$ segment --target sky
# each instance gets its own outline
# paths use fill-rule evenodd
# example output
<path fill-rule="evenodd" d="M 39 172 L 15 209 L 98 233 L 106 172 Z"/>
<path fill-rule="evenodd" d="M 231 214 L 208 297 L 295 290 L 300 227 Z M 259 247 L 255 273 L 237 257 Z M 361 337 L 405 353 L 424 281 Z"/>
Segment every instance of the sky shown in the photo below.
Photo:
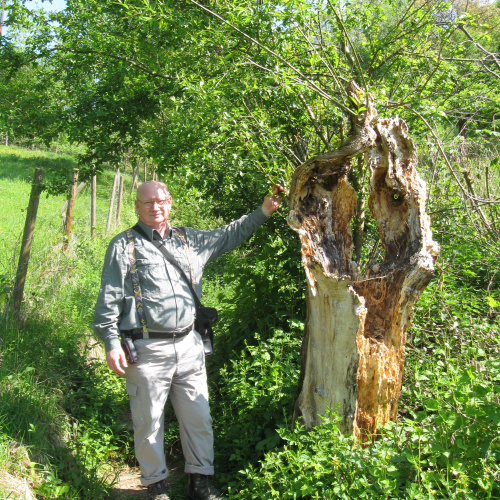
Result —
<path fill-rule="evenodd" d="M 54 11 L 58 11 L 63 10 L 66 6 L 66 0 L 58 0 L 46 1 L 42 2 L 41 0 L 36 0 L 32 1 L 30 0 L 25 3 L 26 7 L 31 8 L 37 8 L 42 7 L 46 10 Z M 8 31 L 4 25 L 2 32 L 3 35 L 7 35 Z"/>
<path fill-rule="evenodd" d="M 66 1 L 64 0 L 53 0 L 50 2 L 46 1 L 42 2 L 39 0 L 35 1 L 27 1 L 26 4 L 27 7 L 38 6 L 42 6 L 48 10 L 52 10 L 59 11 L 64 9 L 66 5 Z"/>
<path fill-rule="evenodd" d="M 58 0 L 46 1 L 37 0 L 33 1 L 28 1 L 24 4 L 29 8 L 38 7 L 42 7 L 47 10 L 59 11 L 64 9 L 66 5 L 66 0 Z"/>

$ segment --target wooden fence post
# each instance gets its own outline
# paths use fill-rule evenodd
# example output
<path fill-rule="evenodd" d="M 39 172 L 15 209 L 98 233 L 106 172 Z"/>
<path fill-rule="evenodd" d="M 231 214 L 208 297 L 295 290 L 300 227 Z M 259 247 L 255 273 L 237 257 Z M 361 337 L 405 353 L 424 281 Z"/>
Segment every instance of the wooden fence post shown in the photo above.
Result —
<path fill-rule="evenodd" d="M 65 229 L 65 236 L 63 246 L 63 251 L 66 251 L 69 243 L 73 213 L 74 206 L 76 195 L 78 175 L 78 169 L 73 169 L 72 181 L 70 195 L 68 202 Z"/>
<path fill-rule="evenodd" d="M 107 221 L 106 230 L 108 233 L 109 231 L 111 226 L 112 214 L 115 196 L 115 193 L 118 182 L 118 179 L 120 175 L 120 171 L 117 167 L 115 174 L 113 182 L 111 195 L 109 208 Z"/>
<path fill-rule="evenodd" d="M 64 202 L 64 203 L 60 210 L 61 215 L 64 228 L 65 226 L 66 228 L 66 220 L 69 201 L 69 199 Z M 75 192 L 75 199 L 85 187 L 87 185 L 87 181 L 85 181 L 78 184 L 78 185 Z"/>
<path fill-rule="evenodd" d="M 95 172 L 92 176 L 91 181 L 91 236 L 92 240 L 95 236 L 96 220 L 96 176 Z"/>
<path fill-rule="evenodd" d="M 137 166 L 134 173 L 131 190 L 130 194 L 133 194 L 134 189 L 136 188 L 137 184 L 138 177 L 141 164 L 141 160 L 139 159 L 138 158 Z"/>
<path fill-rule="evenodd" d="M 15 317 L 19 318 L 28 266 L 37 213 L 40 197 L 40 190 L 39 186 L 42 182 L 43 178 L 43 169 L 36 167 L 29 201 L 26 218 L 24 231 L 16 276 L 12 294 L 12 309 Z"/>
<path fill-rule="evenodd" d="M 119 188 L 117 204 L 116 221 L 116 225 L 118 226 L 120 222 L 121 211 L 122 203 L 123 193 L 124 175 L 120 176 Z"/>

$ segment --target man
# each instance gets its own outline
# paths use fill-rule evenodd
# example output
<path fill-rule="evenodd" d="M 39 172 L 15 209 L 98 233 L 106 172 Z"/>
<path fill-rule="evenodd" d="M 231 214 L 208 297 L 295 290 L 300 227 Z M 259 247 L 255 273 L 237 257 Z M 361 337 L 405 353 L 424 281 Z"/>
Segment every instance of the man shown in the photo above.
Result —
<path fill-rule="evenodd" d="M 126 385 L 130 400 L 134 430 L 135 451 L 141 470 L 141 483 L 148 487 L 149 499 L 169 500 L 168 475 L 163 448 L 164 436 L 164 406 L 169 395 L 179 423 L 180 435 L 185 462 L 185 472 L 189 474 L 188 500 L 216 500 L 221 497 L 210 484 L 209 477 L 214 474 L 212 421 L 209 410 L 204 348 L 201 336 L 194 330 L 195 302 L 189 287 L 178 271 L 151 241 L 159 240 L 172 255 L 188 277 L 192 277 L 197 295 L 201 297 L 201 279 L 204 266 L 225 252 L 234 248 L 252 234 L 280 205 L 281 185 L 274 186 L 272 196 L 265 198 L 262 206 L 253 212 L 219 229 L 204 231 L 187 228 L 180 230 L 170 227 L 168 220 L 172 201 L 166 185 L 156 181 L 149 181 L 138 187 L 135 205 L 139 220 L 138 224 L 147 237 L 133 230 L 137 272 L 142 292 L 142 300 L 148 334 L 144 334 L 134 298 L 128 250 L 129 244 L 126 233 L 122 233 L 113 238 L 106 253 L 94 320 L 94 330 L 105 343 L 107 365 L 111 370 L 126 377 Z M 119 331 L 133 332 L 138 358 L 138 363 L 128 364 L 120 344 Z"/>

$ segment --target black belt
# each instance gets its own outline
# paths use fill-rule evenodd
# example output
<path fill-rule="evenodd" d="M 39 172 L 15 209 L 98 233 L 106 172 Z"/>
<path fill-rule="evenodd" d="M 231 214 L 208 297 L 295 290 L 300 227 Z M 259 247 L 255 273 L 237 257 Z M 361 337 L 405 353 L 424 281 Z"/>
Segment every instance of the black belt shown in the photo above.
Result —
<path fill-rule="evenodd" d="M 193 329 L 193 323 L 187 327 L 175 331 L 169 332 L 156 332 L 148 331 L 148 339 L 179 339 L 185 336 L 190 333 Z M 142 330 L 135 331 L 126 332 L 126 335 L 131 337 L 133 341 L 145 338 Z"/>

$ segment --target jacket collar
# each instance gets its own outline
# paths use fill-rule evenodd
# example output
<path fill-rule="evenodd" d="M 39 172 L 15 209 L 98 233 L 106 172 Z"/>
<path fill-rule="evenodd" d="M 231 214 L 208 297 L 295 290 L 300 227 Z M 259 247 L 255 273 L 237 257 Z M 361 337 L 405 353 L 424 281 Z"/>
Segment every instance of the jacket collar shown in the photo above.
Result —
<path fill-rule="evenodd" d="M 159 232 L 158 231 L 143 223 L 142 221 L 138 220 L 138 224 L 145 232 L 150 240 L 152 241 L 156 234 L 156 239 L 162 239 Z M 169 226 L 167 230 L 165 236 L 165 240 L 166 238 L 170 239 L 172 236 L 172 228 Z"/>

